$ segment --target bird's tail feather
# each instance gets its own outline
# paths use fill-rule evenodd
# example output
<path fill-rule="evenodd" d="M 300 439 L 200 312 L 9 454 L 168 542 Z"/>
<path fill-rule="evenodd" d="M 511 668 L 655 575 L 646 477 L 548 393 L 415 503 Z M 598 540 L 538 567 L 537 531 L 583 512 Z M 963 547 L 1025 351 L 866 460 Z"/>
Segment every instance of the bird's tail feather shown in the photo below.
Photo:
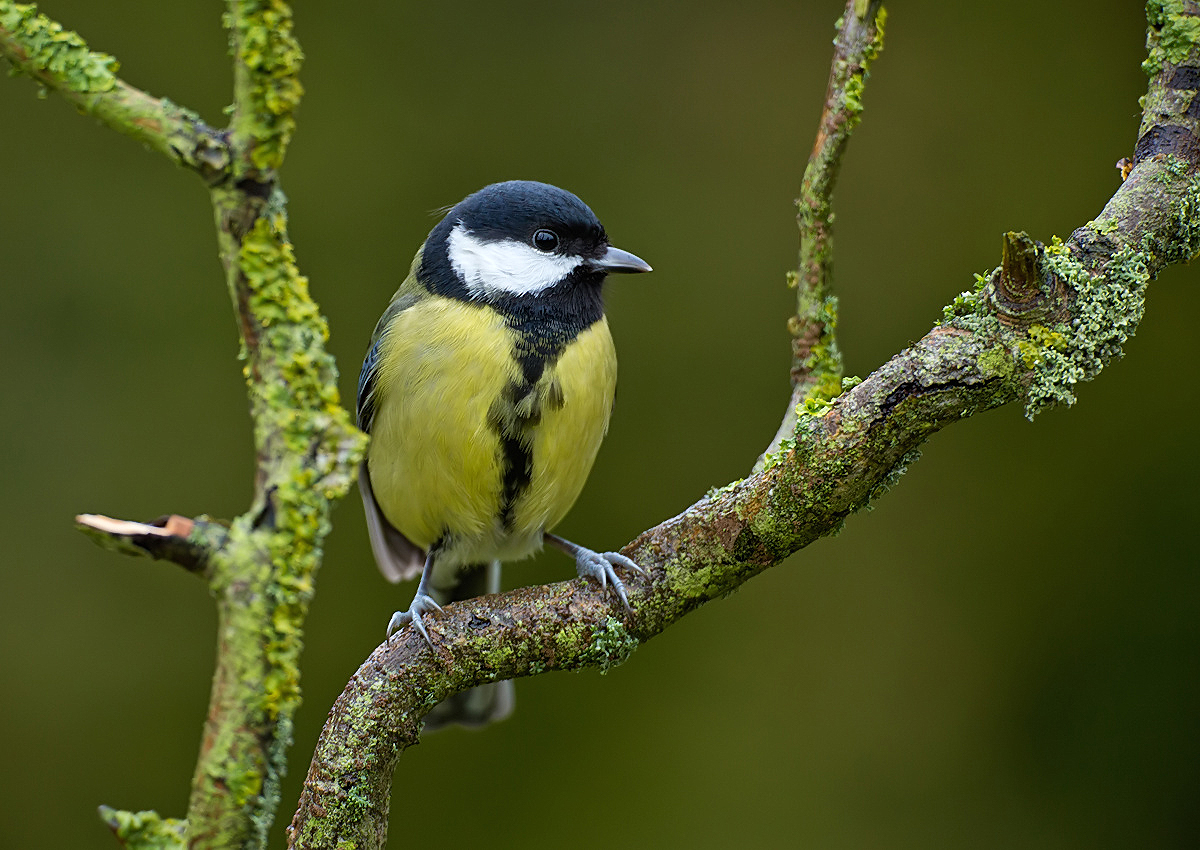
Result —
<path fill-rule="evenodd" d="M 417 577 L 421 574 L 427 554 L 419 547 L 412 543 L 387 520 L 375 499 L 366 460 L 359 469 L 359 482 L 371 546 L 380 571 L 389 581 L 395 583 Z"/>

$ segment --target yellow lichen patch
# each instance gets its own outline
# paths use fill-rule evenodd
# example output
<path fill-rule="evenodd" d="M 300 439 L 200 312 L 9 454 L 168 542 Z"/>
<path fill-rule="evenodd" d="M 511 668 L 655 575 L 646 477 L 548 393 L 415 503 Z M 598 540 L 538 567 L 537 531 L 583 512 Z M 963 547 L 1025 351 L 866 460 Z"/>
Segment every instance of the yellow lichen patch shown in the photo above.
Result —
<path fill-rule="evenodd" d="M 281 0 L 243 0 L 232 4 L 226 19 L 241 68 L 236 87 L 235 119 L 232 129 L 237 146 L 247 148 L 254 168 L 269 172 L 280 166 L 295 127 L 293 113 L 303 94 L 298 74 L 305 56 L 293 34 L 292 12 L 289 5 Z"/>

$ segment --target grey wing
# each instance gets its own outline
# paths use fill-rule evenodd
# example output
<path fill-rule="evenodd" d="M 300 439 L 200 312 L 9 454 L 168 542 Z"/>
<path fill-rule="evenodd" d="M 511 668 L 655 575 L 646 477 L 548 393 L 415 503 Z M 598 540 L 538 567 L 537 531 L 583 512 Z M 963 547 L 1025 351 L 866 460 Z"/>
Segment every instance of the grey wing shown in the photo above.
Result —
<path fill-rule="evenodd" d="M 390 581 L 394 583 L 414 578 L 421 574 L 426 558 L 425 552 L 410 541 L 388 521 L 380 509 L 373 493 L 368 466 L 369 460 L 364 460 L 359 470 L 359 486 L 363 501 L 371 547 L 380 572 Z M 375 394 L 379 363 L 380 334 L 377 329 L 372 345 L 365 358 L 359 378 L 357 400 L 357 418 L 359 428 L 370 434 L 375 412 Z"/>
<path fill-rule="evenodd" d="M 370 433 L 373 422 L 376 407 L 374 398 L 379 367 L 381 336 L 377 333 L 364 359 L 358 381 L 356 414 L 358 427 L 365 432 Z"/>
<path fill-rule="evenodd" d="M 379 373 L 382 343 L 387 330 L 397 315 L 407 309 L 419 300 L 419 294 L 404 291 L 410 286 L 408 280 L 395 295 L 380 318 L 373 333 L 370 347 L 364 359 L 358 380 L 357 399 L 357 423 L 359 428 L 365 432 L 370 433 L 376 410 L 376 401 L 375 397 Z"/>

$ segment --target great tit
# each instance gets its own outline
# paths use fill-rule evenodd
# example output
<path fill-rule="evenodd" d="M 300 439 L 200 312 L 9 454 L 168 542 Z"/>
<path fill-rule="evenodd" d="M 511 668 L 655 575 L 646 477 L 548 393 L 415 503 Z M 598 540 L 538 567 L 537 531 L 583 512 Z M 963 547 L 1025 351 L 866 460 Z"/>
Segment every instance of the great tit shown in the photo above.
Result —
<path fill-rule="evenodd" d="M 608 426 L 616 382 L 616 353 L 603 310 L 602 291 L 607 274 L 647 272 L 652 268 L 635 255 L 611 246 L 604 228 L 590 208 L 570 192 L 536 181 L 510 181 L 489 185 L 452 207 L 417 252 L 409 273 L 378 322 L 358 380 L 358 426 L 372 436 L 359 478 L 373 553 L 381 571 L 391 582 L 422 576 L 410 607 L 391 616 L 387 638 L 410 622 L 432 646 L 424 621 L 446 601 L 499 590 L 499 562 L 527 557 L 549 542 L 575 559 L 578 574 L 609 585 L 628 608 L 625 588 L 614 567 L 640 571 L 636 564 L 618 553 L 593 551 L 551 534 L 578 497 Z"/>

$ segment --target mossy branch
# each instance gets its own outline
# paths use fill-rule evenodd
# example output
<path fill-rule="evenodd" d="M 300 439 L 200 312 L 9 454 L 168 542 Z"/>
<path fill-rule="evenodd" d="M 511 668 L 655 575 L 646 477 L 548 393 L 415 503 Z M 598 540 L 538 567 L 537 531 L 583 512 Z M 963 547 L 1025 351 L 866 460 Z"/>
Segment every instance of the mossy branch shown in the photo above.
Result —
<path fill-rule="evenodd" d="M 234 165 L 234 176 L 239 180 L 250 179 L 268 183 L 281 164 L 295 127 L 294 112 L 304 91 L 298 79 L 303 54 L 293 32 L 292 12 L 289 5 L 281 0 L 228 0 L 225 19 L 234 55 L 234 101 L 231 125 L 233 146 L 239 152 Z"/>
<path fill-rule="evenodd" d="M 864 90 L 871 63 L 882 52 L 886 12 L 880 0 L 849 0 L 846 10 L 837 23 L 837 34 L 824 106 L 815 141 L 805 169 L 796 205 L 800 242 L 798 269 L 788 274 L 788 285 L 796 289 L 797 311 L 787 322 L 793 342 L 791 375 L 792 391 L 780 428 L 753 470 L 760 471 L 772 453 L 794 432 L 799 411 L 818 412 L 842 391 L 843 362 L 836 338 L 838 303 L 832 289 L 833 227 L 832 195 L 850 137 L 861 120 Z"/>
<path fill-rule="evenodd" d="M 212 560 L 212 587 L 218 606 L 219 634 L 216 669 L 204 739 L 194 777 L 187 823 L 190 846 L 263 847 L 276 811 L 295 711 L 298 707 L 302 635 L 334 503 L 352 486 L 366 440 L 339 401 L 336 365 L 324 347 L 329 331 L 296 264 L 289 237 L 283 196 L 274 183 L 294 127 L 294 111 L 302 91 L 297 77 L 302 56 L 292 33 L 290 7 L 278 0 L 230 0 L 225 18 L 235 55 L 235 92 L 229 137 L 232 151 L 231 180 L 214 187 L 212 195 L 221 258 L 240 329 L 257 458 L 254 500 L 249 510 L 232 522 L 226 546 Z"/>
<path fill-rule="evenodd" d="M 26 5 L 0 0 L 0 52 L 14 67 L 103 121 L 197 172 L 211 188 L 222 261 L 239 326 L 257 455 L 254 496 L 250 509 L 227 525 L 178 517 L 147 525 L 82 514 L 77 523 L 98 542 L 127 553 L 169 558 L 205 576 L 218 606 L 219 631 L 213 688 L 186 821 L 165 819 L 152 812 L 131 813 L 102 808 L 102 816 L 126 847 L 263 847 L 275 813 L 299 694 L 301 638 L 334 502 L 351 487 L 366 442 L 339 401 L 336 365 L 325 349 L 327 327 L 295 262 L 276 176 L 295 126 L 294 112 L 302 92 L 298 77 L 302 54 L 292 34 L 290 6 L 280 0 L 229 0 L 225 21 L 233 48 L 235 89 L 230 128 L 215 132 L 187 110 L 134 89 L 116 78 L 117 60 L 89 50 L 84 40 Z"/>
<path fill-rule="evenodd" d="M 477 684 L 549 671 L 620 663 L 638 646 L 705 602 L 723 595 L 822 536 L 838 531 L 846 517 L 884 493 L 918 455 L 919 446 L 936 431 L 982 410 L 1021 401 L 1031 416 L 1049 404 L 1072 404 L 1077 383 L 1095 377 L 1137 328 L 1148 282 L 1168 264 L 1186 261 L 1200 251 L 1200 129 L 1192 107 L 1200 74 L 1200 17 L 1195 3 L 1149 4 L 1150 84 L 1132 168 L 1100 215 L 1063 241 L 1040 245 L 1021 233 L 1005 236 L 1004 263 L 944 308 L 944 321 L 862 381 L 814 410 L 801 409 L 789 434 L 750 477 L 711 492 L 683 513 L 646 531 L 621 551 L 649 571 L 646 577 L 631 576 L 628 587 L 634 614 L 628 616 L 596 587 L 582 580 L 526 589 L 452 604 L 430 625 L 435 652 L 408 629 L 391 645 L 380 646 L 360 668 L 330 712 L 289 831 L 289 846 L 297 848 L 381 848 L 385 844 L 392 775 L 402 750 L 419 740 L 422 715 L 438 701 Z"/>
<path fill-rule="evenodd" d="M 186 822 L 176 819 L 164 818 L 153 811 L 132 812 L 120 811 L 107 806 L 100 806 L 98 811 L 102 820 L 109 827 L 120 844 L 129 850 L 173 850 L 184 847 Z"/>
<path fill-rule="evenodd" d="M 223 133 L 208 126 L 196 114 L 165 99 L 159 99 L 127 84 L 115 75 L 120 63 L 108 54 L 91 51 L 83 38 L 37 12 L 36 6 L 0 0 L 0 55 L 9 61 L 14 71 L 27 75 L 46 89 L 53 90 L 72 103 L 82 112 L 94 116 L 109 127 L 133 137 L 180 165 L 195 171 L 209 183 L 219 180 L 230 165 L 229 147 Z"/>
<path fill-rule="evenodd" d="M 1137 329 L 1148 281 L 1166 265 L 1190 259 L 1200 248 L 1200 143 L 1192 107 L 1200 74 L 1197 4 L 1179 0 L 1148 4 L 1149 91 L 1128 177 L 1101 214 L 1064 241 L 1042 245 L 1022 234 L 1009 234 L 1001 267 L 947 305 L 944 322 L 854 388 L 801 393 L 822 403 L 793 405 L 778 439 L 749 478 L 712 492 L 683 513 L 642 534 L 624 550 L 650 572 L 629 582 L 635 614 L 626 616 L 590 583 L 568 582 L 457 603 L 433 623 L 437 654 L 410 634 L 376 651 L 355 676 L 330 715 L 289 834 L 294 847 L 383 846 L 393 769 L 401 752 L 420 736 L 420 719 L 433 703 L 478 683 L 554 670 L 616 664 L 679 618 L 831 531 L 893 484 L 930 434 L 979 410 L 1021 400 L 1030 416 L 1049 404 L 1072 403 L 1077 382 L 1094 377 Z M 103 808 L 101 815 L 128 847 L 256 847 L 265 845 L 299 694 L 297 653 L 332 503 L 350 487 L 364 444 L 337 398 L 335 365 L 324 349 L 326 329 L 294 260 L 276 177 L 293 130 L 301 53 L 292 35 L 290 8 L 278 0 L 229 0 L 226 20 L 235 54 L 235 98 L 230 128 L 214 132 L 185 110 L 131 88 L 115 77 L 116 62 L 27 6 L 0 0 L 0 52 L 18 69 L 108 123 L 200 174 L 212 187 L 222 258 L 241 333 L 257 455 L 254 500 L 248 512 L 198 542 L 182 528 L 86 518 L 88 532 L 126 551 L 152 554 L 164 539 L 172 559 L 188 561 L 175 546 L 195 544 L 218 606 L 220 625 L 212 699 L 187 822 Z M 797 321 L 824 325 L 814 340 L 828 339 L 829 362 L 797 366 L 796 387 L 840 374 L 829 311 L 829 199 L 844 143 L 861 109 L 861 82 L 882 21 L 875 2 L 850 0 L 838 51 L 865 57 L 833 72 L 845 99 L 825 112 L 843 121 L 819 135 L 817 149 L 828 154 L 805 179 L 812 216 L 801 209 L 802 257 L 796 283 L 809 272 L 812 286 L 798 297 Z"/>

